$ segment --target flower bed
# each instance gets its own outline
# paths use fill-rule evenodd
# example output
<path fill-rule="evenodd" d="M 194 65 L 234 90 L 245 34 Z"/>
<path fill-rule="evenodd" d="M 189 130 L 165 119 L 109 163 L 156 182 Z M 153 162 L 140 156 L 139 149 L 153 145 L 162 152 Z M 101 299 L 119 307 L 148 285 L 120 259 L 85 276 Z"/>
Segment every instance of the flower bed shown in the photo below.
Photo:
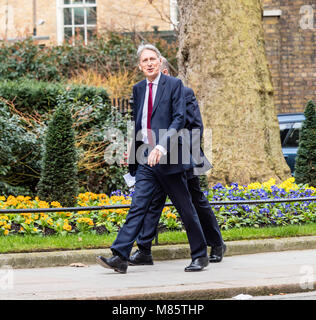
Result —
<path fill-rule="evenodd" d="M 252 205 L 214 206 L 213 208 L 219 224 L 222 229 L 228 229 L 232 227 L 251 227 L 278 226 L 292 224 L 299 224 L 316 222 L 316 201 L 305 201 L 303 202 L 275 203 L 271 203 Z M 228 200 L 268 200 L 275 199 L 316 197 L 316 188 L 305 185 L 297 185 L 294 178 L 291 178 L 276 186 L 274 178 L 264 183 L 253 183 L 246 186 L 238 186 L 238 184 L 233 184 L 229 187 L 224 187 L 219 184 L 215 186 L 207 192 L 209 201 Z"/>
<path fill-rule="evenodd" d="M 0 214 L 0 235 L 7 236 L 11 234 L 37 234 L 41 235 L 77 233 L 93 232 L 102 234 L 116 232 L 124 224 L 128 209 L 111 209 L 103 210 L 71 212 Z M 279 203 L 273 203 L 250 205 L 234 205 L 212 206 L 221 229 L 227 229 L 235 227 L 259 227 L 277 225 L 299 224 L 316 222 L 316 201 L 305 201 L 303 202 Z M 205 192 L 209 201 L 234 200 L 254 200 L 275 199 L 309 197 L 316 196 L 316 188 L 296 185 L 293 177 L 277 186 L 272 178 L 264 183 L 253 183 L 247 186 L 240 186 L 234 183 L 229 186 L 216 185 Z M 116 191 L 109 196 L 105 194 L 96 194 L 88 192 L 79 194 L 77 198 L 78 207 L 101 206 L 115 204 L 131 204 L 131 195 Z M 48 203 L 37 198 L 33 199 L 24 196 L 10 197 L 6 198 L 0 195 L 0 209 L 52 208 L 62 206 L 56 201 Z M 160 220 L 160 228 L 171 230 L 176 229 L 181 229 L 181 223 L 177 211 L 172 207 L 165 207 Z"/>

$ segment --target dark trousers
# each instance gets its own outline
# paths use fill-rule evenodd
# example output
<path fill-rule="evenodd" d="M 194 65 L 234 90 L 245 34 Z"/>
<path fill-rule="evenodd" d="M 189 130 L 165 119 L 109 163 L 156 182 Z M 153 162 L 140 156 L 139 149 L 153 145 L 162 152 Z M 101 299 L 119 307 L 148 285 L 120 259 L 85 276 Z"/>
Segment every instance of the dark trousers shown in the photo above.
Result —
<path fill-rule="evenodd" d="M 137 238 L 142 229 L 146 229 L 148 224 L 144 225 L 144 220 L 148 221 L 152 221 L 151 217 L 147 220 L 147 215 L 150 215 L 150 208 L 154 195 L 157 195 L 157 192 L 167 194 L 178 211 L 187 233 L 189 243 L 191 252 L 191 256 L 193 260 L 199 257 L 207 256 L 207 247 L 206 242 L 200 222 L 189 192 L 185 172 L 169 175 L 160 175 L 153 169 L 146 165 L 139 165 L 136 174 L 136 179 L 135 190 L 132 199 L 131 207 L 124 223 L 111 247 L 114 254 L 118 254 L 127 260 L 130 255 L 133 244 Z"/>
<path fill-rule="evenodd" d="M 197 212 L 202 228 L 208 246 L 214 247 L 217 246 L 221 246 L 223 242 L 222 236 L 215 216 L 208 201 L 200 187 L 200 182 L 198 176 L 193 176 L 187 180 L 188 188 L 191 195 L 193 204 Z M 167 195 L 161 189 L 157 189 L 143 223 L 143 227 L 137 239 L 137 244 L 140 250 L 146 254 L 150 254 L 151 250 L 152 241 L 155 237 L 157 228 Z"/>

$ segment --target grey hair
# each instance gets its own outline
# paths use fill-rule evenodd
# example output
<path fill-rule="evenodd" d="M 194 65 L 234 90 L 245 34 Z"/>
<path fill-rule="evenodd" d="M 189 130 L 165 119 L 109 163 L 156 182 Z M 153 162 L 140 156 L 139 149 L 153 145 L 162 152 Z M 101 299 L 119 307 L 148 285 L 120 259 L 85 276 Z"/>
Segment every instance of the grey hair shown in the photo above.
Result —
<path fill-rule="evenodd" d="M 169 74 L 170 74 L 170 70 L 169 63 L 167 59 L 165 57 L 161 56 L 162 60 L 161 70 L 167 69 Z"/>
<path fill-rule="evenodd" d="M 161 54 L 159 50 L 153 45 L 149 44 L 141 44 L 138 48 L 137 53 L 138 61 L 140 61 L 140 58 L 142 53 L 145 49 L 154 51 L 157 54 L 158 58 L 161 58 Z"/>

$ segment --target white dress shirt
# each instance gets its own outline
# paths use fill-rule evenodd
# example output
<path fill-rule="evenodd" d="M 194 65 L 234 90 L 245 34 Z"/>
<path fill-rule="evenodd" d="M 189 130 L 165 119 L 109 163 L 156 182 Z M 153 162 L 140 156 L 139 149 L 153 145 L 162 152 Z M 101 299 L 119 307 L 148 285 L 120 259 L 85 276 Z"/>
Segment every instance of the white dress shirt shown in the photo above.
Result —
<path fill-rule="evenodd" d="M 141 124 L 142 130 L 141 128 L 143 140 L 142 141 L 147 144 L 149 143 L 148 138 L 147 131 L 147 127 L 148 107 L 149 87 L 150 82 L 146 77 L 146 90 L 143 108 L 142 119 Z M 154 106 L 155 99 L 159 81 L 160 79 L 161 73 L 159 73 L 159 75 L 151 82 L 153 83 L 152 90 L 152 100 L 153 98 L 152 105 Z M 159 150 L 166 156 L 167 152 L 163 146 L 159 145 L 154 146 Z"/>

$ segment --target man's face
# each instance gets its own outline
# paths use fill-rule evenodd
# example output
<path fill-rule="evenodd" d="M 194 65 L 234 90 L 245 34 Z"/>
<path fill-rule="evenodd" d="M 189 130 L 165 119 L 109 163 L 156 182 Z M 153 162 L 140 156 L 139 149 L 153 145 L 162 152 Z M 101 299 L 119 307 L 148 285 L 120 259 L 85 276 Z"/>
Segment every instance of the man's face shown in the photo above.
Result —
<path fill-rule="evenodd" d="M 161 60 L 154 51 L 148 49 L 144 49 L 146 50 L 143 50 L 140 57 L 139 66 L 140 70 L 144 73 L 145 77 L 150 81 L 153 81 L 158 75 L 160 71 L 161 65 Z"/>

